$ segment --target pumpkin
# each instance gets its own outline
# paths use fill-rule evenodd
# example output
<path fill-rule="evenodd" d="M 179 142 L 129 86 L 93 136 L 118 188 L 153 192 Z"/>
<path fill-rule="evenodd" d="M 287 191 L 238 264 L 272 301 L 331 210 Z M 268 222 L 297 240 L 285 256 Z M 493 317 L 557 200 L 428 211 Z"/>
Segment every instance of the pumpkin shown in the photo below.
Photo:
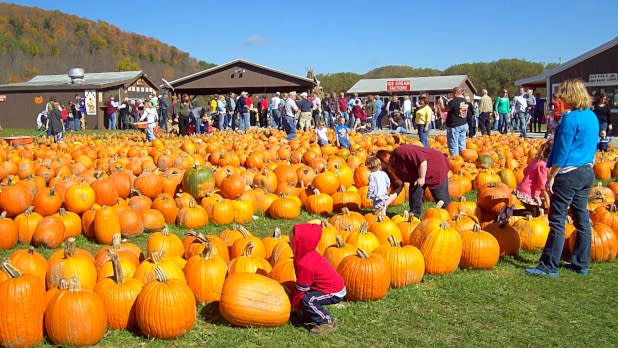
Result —
<path fill-rule="evenodd" d="M 33 207 L 29 207 L 25 212 L 15 217 L 14 221 L 17 225 L 18 233 L 18 241 L 22 244 L 30 244 L 35 230 L 39 223 L 43 218 L 40 214 L 33 211 Z"/>
<path fill-rule="evenodd" d="M 103 337 L 107 328 L 107 313 L 102 300 L 97 294 L 90 290 L 82 290 L 78 279 L 75 277 L 70 281 L 68 290 L 59 290 L 50 301 L 45 312 L 44 322 L 47 336 L 52 343 L 60 345 L 80 346 L 93 345 L 98 343 Z M 88 317 L 88 321 L 83 319 Z"/>
<path fill-rule="evenodd" d="M 449 226 L 447 222 L 442 222 L 439 226 L 428 231 L 421 243 L 420 249 L 425 259 L 425 269 L 428 274 L 440 275 L 454 272 L 459 264 L 462 252 L 462 242 L 459 232 Z"/>
<path fill-rule="evenodd" d="M 224 241 L 220 237 L 213 235 L 208 235 L 206 236 L 200 233 L 199 234 L 193 231 L 187 231 L 183 240 L 183 244 L 185 248 L 184 257 L 185 259 L 189 260 L 192 256 L 197 255 L 203 252 L 206 246 L 206 241 L 210 242 L 212 248 L 211 252 L 212 256 L 216 255 L 222 258 L 227 264 L 230 260 L 229 255 L 228 248 Z"/>
<path fill-rule="evenodd" d="M 410 238 L 414 230 L 418 225 L 421 221 L 415 217 L 413 213 L 409 213 L 408 211 L 404 211 L 402 221 L 396 223 L 399 228 L 401 233 L 402 238 L 401 239 L 401 243 L 404 245 L 410 245 Z"/>
<path fill-rule="evenodd" d="M 397 224 L 389 219 L 385 218 L 382 214 L 377 216 L 377 221 L 369 225 L 369 232 L 371 232 L 376 236 L 378 240 L 381 245 L 386 245 L 390 244 L 389 239 L 391 237 L 395 238 L 396 242 L 401 242 L 402 238 L 402 234 Z"/>
<path fill-rule="evenodd" d="M 142 256 L 141 250 L 137 245 L 129 243 L 122 243 L 120 234 L 115 234 L 112 240 L 111 246 L 104 246 L 99 249 L 96 254 L 94 263 L 98 273 L 101 273 L 101 268 L 111 260 L 110 255 L 107 251 L 110 250 L 121 259 L 127 260 L 136 267 L 139 266 L 140 260 Z M 132 272 L 135 273 L 135 267 Z"/>
<path fill-rule="evenodd" d="M 197 302 L 206 304 L 220 301 L 223 286 L 227 273 L 227 265 L 224 259 L 213 253 L 213 247 L 210 241 L 206 239 L 204 245 L 205 247 L 201 253 L 193 256 L 187 261 L 184 271 L 187 283 L 195 295 Z"/>
<path fill-rule="evenodd" d="M 62 197 L 56 192 L 55 187 L 50 187 L 38 191 L 33 200 L 34 211 L 42 215 L 43 216 L 47 216 L 55 214 L 61 208 L 63 201 Z"/>
<path fill-rule="evenodd" d="M 459 214 L 474 215 L 476 210 L 477 206 L 476 202 L 472 201 L 467 201 L 465 197 L 461 197 L 459 201 L 451 201 L 451 202 L 446 209 L 451 217 L 453 217 Z"/>
<path fill-rule="evenodd" d="M 93 189 L 86 183 L 79 183 L 81 184 L 72 185 L 66 190 L 65 195 L 64 205 L 66 209 L 75 213 L 80 214 L 91 208 L 95 202 L 95 193 Z"/>
<path fill-rule="evenodd" d="M 346 242 L 364 250 L 369 253 L 373 252 L 380 244 L 380 242 L 376 235 L 368 231 L 368 227 L 366 221 L 357 232 L 356 230 L 350 234 L 346 240 Z"/>
<path fill-rule="evenodd" d="M 305 210 L 310 214 L 325 215 L 332 213 L 334 205 L 333 198 L 325 193 L 321 193 L 318 189 L 314 189 L 313 194 L 308 197 L 304 205 Z"/>
<path fill-rule="evenodd" d="M 221 195 L 225 198 L 230 199 L 236 199 L 240 197 L 244 193 L 245 187 L 245 181 L 244 177 L 238 174 L 230 174 L 224 178 L 222 182 L 220 187 L 219 187 Z"/>
<path fill-rule="evenodd" d="M 470 230 L 460 232 L 462 243 L 462 253 L 459 265 L 461 268 L 482 269 L 493 269 L 496 265 L 500 256 L 500 246 L 496 238 L 486 231 L 481 230 L 480 225 L 477 224 Z"/>
<path fill-rule="evenodd" d="M 214 190 L 215 186 L 215 178 L 211 170 L 207 167 L 202 167 L 199 163 L 195 163 L 192 168 L 186 170 L 182 178 L 182 190 L 188 193 L 196 199 L 201 199 Z"/>
<path fill-rule="evenodd" d="M 122 236 L 127 238 L 134 237 L 141 235 L 144 231 L 144 226 L 141 215 L 138 211 L 130 207 L 127 207 L 117 212 L 117 216 L 119 223 L 120 228 L 120 232 Z"/>
<path fill-rule="evenodd" d="M 64 239 L 65 233 L 65 224 L 57 217 L 52 215 L 52 216 L 43 217 L 35 229 L 32 238 L 32 244 L 37 247 L 55 248 L 59 247 Z"/>
<path fill-rule="evenodd" d="M 332 196 L 341 186 L 339 178 L 336 174 L 330 171 L 326 171 L 319 174 L 317 174 L 313 181 L 313 186 L 319 190 L 319 191 Z"/>
<path fill-rule="evenodd" d="M 592 234 L 590 256 L 590 262 L 606 262 L 614 260 L 618 253 L 618 238 L 613 230 L 608 226 L 602 223 L 596 223 L 591 226 L 592 230 Z M 571 238 L 568 239 L 567 244 L 569 252 L 572 253 L 577 242 L 577 235 L 578 231 L 576 231 Z"/>
<path fill-rule="evenodd" d="M 13 252 L 9 258 L 11 263 L 20 273 L 33 275 L 40 279 L 45 286 L 46 282 L 46 275 L 48 266 L 47 260 L 31 246 L 27 249 L 20 249 Z"/>
<path fill-rule="evenodd" d="M 219 310 L 224 319 L 233 325 L 238 326 L 263 327 L 274 327 L 284 325 L 288 322 L 290 316 L 291 306 L 290 301 L 283 287 L 277 281 L 258 274 L 244 273 L 232 274 L 225 280 L 221 295 L 221 300 L 219 304 Z"/>
<path fill-rule="evenodd" d="M 175 234 L 170 232 L 166 225 L 165 228 L 160 232 L 156 232 L 151 234 L 148 239 L 146 249 L 148 255 L 151 255 L 153 252 L 164 251 L 167 256 L 177 256 L 182 257 L 184 253 L 184 246 L 181 239 Z"/>
<path fill-rule="evenodd" d="M 163 178 L 158 174 L 158 170 L 154 171 L 144 171 L 135 179 L 134 184 L 134 188 L 142 194 L 150 198 L 151 200 L 156 198 L 162 191 L 163 187 Z"/>
<path fill-rule="evenodd" d="M 91 290 L 95 288 L 97 277 L 97 272 L 92 255 L 82 249 L 76 247 L 74 238 L 69 238 L 66 242 L 63 250 L 59 251 L 48 260 L 48 267 L 46 277 L 47 289 L 59 286 L 60 279 L 71 279 L 74 277 L 78 279 L 81 285 L 85 289 Z"/>
<path fill-rule="evenodd" d="M 423 277 L 425 269 L 425 264 L 423 254 L 416 247 L 408 245 L 402 247 L 400 243 L 393 235 L 388 237 L 388 245 L 382 245 L 373 252 L 382 256 L 390 267 L 391 277 L 390 288 L 400 288 L 409 285 L 419 283 Z"/>
<path fill-rule="evenodd" d="M 493 182 L 480 186 L 477 193 L 478 206 L 485 212 L 496 217 L 505 206 L 510 206 L 513 202 L 511 190 L 507 185 Z"/>
<path fill-rule="evenodd" d="M 367 254 L 364 250 L 359 248 L 354 255 L 348 256 L 341 261 L 337 268 L 337 272 L 341 275 L 346 285 L 347 293 L 346 298 L 353 301 L 369 301 L 382 299 L 387 294 L 391 280 L 391 269 L 383 257 L 378 254 Z"/>
<path fill-rule="evenodd" d="M 116 233 L 121 233 L 120 221 L 119 220 L 115 209 L 111 207 L 103 207 L 96 210 L 94 222 L 94 229 L 95 237 L 98 243 L 111 245 L 113 237 Z"/>
<path fill-rule="evenodd" d="M 102 171 L 95 173 L 95 180 L 90 185 L 94 191 L 95 195 L 95 203 L 102 206 L 105 205 L 110 206 L 114 205 L 117 201 L 119 197 L 115 184 L 109 177 L 103 175 Z"/>
<path fill-rule="evenodd" d="M 148 337 L 152 337 L 162 339 L 173 339 L 182 336 L 191 330 L 196 320 L 196 302 L 195 297 L 188 285 L 181 281 L 172 278 L 168 278 L 165 272 L 158 266 L 153 269 L 156 275 L 156 279 L 148 283 L 144 286 L 135 303 L 135 312 L 138 326 L 141 332 Z"/>
<path fill-rule="evenodd" d="M 151 255 L 140 264 L 135 272 L 134 278 L 135 278 L 143 282 L 141 283 L 147 284 L 151 281 L 155 280 L 157 276 L 154 268 L 159 267 L 164 271 L 168 278 L 178 279 L 182 282 L 186 283 L 186 277 L 185 277 L 182 269 L 184 265 L 181 266 L 179 261 L 184 259 L 177 256 L 165 257 L 165 252 L 161 251 L 151 252 Z"/>
<path fill-rule="evenodd" d="M 7 216 L 12 217 L 16 216 L 24 212 L 33 202 L 33 194 L 25 185 L 15 184 L 10 179 L 7 184 L 3 185 L 0 190 L 0 210 L 7 212 Z"/>
<path fill-rule="evenodd" d="M 339 211 L 344 208 L 355 211 L 360 209 L 361 205 L 361 198 L 358 192 L 349 190 L 346 190 L 346 187 L 342 185 L 338 191 L 332 195 L 333 204 L 333 208 L 335 211 Z"/>
<path fill-rule="evenodd" d="M 320 239 L 316 248 L 319 254 L 323 254 L 326 248 L 336 243 L 336 238 L 339 232 L 333 225 L 329 223 L 325 220 L 320 220 L 316 221 L 322 226 L 322 233 Z"/>
<path fill-rule="evenodd" d="M 229 266 L 229 274 L 242 273 L 257 273 L 267 275 L 272 270 L 272 266 L 265 260 L 263 256 L 259 255 L 254 255 L 254 249 L 256 245 L 253 241 L 249 241 L 246 245 L 242 255 L 235 258 L 230 261 Z"/>
<path fill-rule="evenodd" d="M 278 219 L 295 219 L 299 217 L 300 213 L 301 204 L 297 201 L 287 196 L 281 196 L 280 198 L 274 201 L 268 209 L 267 213 L 271 218 Z"/>
<path fill-rule="evenodd" d="M 507 224 L 506 226 L 501 226 L 497 223 L 491 223 L 485 227 L 485 230 L 490 233 L 495 237 L 499 244 L 500 248 L 500 255 L 518 256 L 521 245 L 521 239 L 517 231 L 511 226 Z"/>
<path fill-rule="evenodd" d="M 262 241 L 264 246 L 265 254 L 265 259 L 269 259 L 275 246 L 280 243 L 285 243 L 289 242 L 289 236 L 285 235 L 282 235 L 281 229 L 278 226 L 273 232 L 271 236 L 265 237 Z"/>
<path fill-rule="evenodd" d="M 517 220 L 513 225 L 513 229 L 515 229 L 520 236 L 521 248 L 527 251 L 533 251 L 537 249 L 545 247 L 549 232 L 549 227 L 547 223 L 541 219 L 532 217 L 530 214 L 526 218 Z"/>
<path fill-rule="evenodd" d="M 280 261 L 274 264 L 273 268 L 269 276 L 271 279 L 275 280 L 281 284 L 287 289 L 289 287 L 295 288 L 296 282 L 296 278 L 294 264 L 294 260 L 290 258 L 280 260 Z"/>
<path fill-rule="evenodd" d="M 324 252 L 324 256 L 333 267 L 336 270 L 341 261 L 346 257 L 355 254 L 357 248 L 353 245 L 345 242 L 341 236 L 336 236 L 336 243 L 326 248 Z"/>
<path fill-rule="evenodd" d="M 179 210 L 174 200 L 173 196 L 168 193 L 164 192 L 157 196 L 153 202 L 151 208 L 156 210 L 162 213 L 165 219 L 165 223 L 171 224 L 175 223 Z"/>
<path fill-rule="evenodd" d="M 2 263 L 2 269 L 8 275 L 9 279 L 0 282 L 0 297 L 3 301 L 2 306 L 2 315 L 0 315 L 0 346 L 5 347 L 26 347 L 35 346 L 41 343 L 43 339 L 43 317 L 45 310 L 46 304 L 44 283 L 37 277 L 31 274 L 23 274 L 12 265 L 6 258 Z"/>
<path fill-rule="evenodd" d="M 234 220 L 234 205 L 231 200 L 220 198 L 222 199 L 218 199 L 213 203 L 204 208 L 206 208 L 207 215 L 210 221 L 211 222 L 216 225 L 224 225 L 231 224 Z"/>
<path fill-rule="evenodd" d="M 191 229 L 192 228 L 201 228 L 205 226 L 208 222 L 208 216 L 206 210 L 202 206 L 198 205 L 194 202 L 190 202 L 188 206 L 181 208 L 178 214 L 177 218 L 177 222 L 180 226 Z"/>
<path fill-rule="evenodd" d="M 329 221 L 336 228 L 340 230 L 344 230 L 349 229 L 354 231 L 359 230 L 362 224 L 366 223 L 365 218 L 360 213 L 351 211 L 347 208 L 343 208 L 341 213 L 335 215 L 330 218 Z"/>
<path fill-rule="evenodd" d="M 238 230 L 241 233 L 242 237 L 235 240 L 229 250 L 230 259 L 233 259 L 237 257 L 242 256 L 246 249 L 247 244 L 251 242 L 255 245 L 252 250 L 252 256 L 260 258 L 266 258 L 266 251 L 263 243 L 261 239 L 252 235 L 245 227 L 239 226 Z"/>
<path fill-rule="evenodd" d="M 16 246 L 18 239 L 18 227 L 15 221 L 11 219 L 6 217 L 6 212 L 2 212 L 0 215 L 0 249 L 10 249 Z"/>
<path fill-rule="evenodd" d="M 135 302 L 143 287 L 143 282 L 130 277 L 126 277 L 121 266 L 119 256 L 110 250 L 106 250 L 113 266 L 113 273 L 112 277 L 107 277 L 99 281 L 95 287 L 94 292 L 98 294 L 102 300 L 108 316 L 107 324 L 109 328 L 122 330 L 136 328 L 137 324 L 135 314 Z"/>

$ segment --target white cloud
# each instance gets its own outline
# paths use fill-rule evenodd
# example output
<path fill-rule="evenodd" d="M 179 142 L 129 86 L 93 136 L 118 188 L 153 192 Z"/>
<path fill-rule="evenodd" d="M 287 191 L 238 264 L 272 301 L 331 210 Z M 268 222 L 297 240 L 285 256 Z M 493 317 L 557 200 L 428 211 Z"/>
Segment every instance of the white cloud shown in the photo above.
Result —
<path fill-rule="evenodd" d="M 241 43 L 242 48 L 243 47 L 256 46 L 262 46 L 268 44 L 270 41 L 270 39 L 264 36 L 258 34 L 254 34 L 249 36 Z"/>

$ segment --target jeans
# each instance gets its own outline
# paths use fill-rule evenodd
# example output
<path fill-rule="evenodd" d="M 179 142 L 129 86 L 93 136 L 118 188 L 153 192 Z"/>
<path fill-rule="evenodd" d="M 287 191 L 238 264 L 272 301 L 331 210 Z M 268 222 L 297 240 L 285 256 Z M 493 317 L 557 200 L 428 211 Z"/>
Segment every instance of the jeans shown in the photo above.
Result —
<path fill-rule="evenodd" d="M 217 113 L 218 129 L 220 130 L 224 130 L 226 125 L 226 116 L 227 114 L 223 112 L 219 112 Z"/>
<path fill-rule="evenodd" d="M 148 124 L 146 128 L 146 139 L 147 141 L 151 141 L 155 139 L 154 132 L 155 127 L 155 123 L 150 123 L 152 124 Z"/>
<path fill-rule="evenodd" d="M 601 122 L 599 125 L 599 130 L 602 131 L 606 131 L 606 133 L 609 133 L 608 124 L 608 122 Z"/>
<path fill-rule="evenodd" d="M 165 108 L 161 108 L 161 113 L 159 119 L 159 125 L 161 129 L 167 131 L 167 109 Z M 128 127 L 128 122 L 127 125 Z"/>
<path fill-rule="evenodd" d="M 416 216 L 421 216 L 421 210 L 423 202 L 423 196 L 425 187 L 429 188 L 429 189 L 433 196 L 435 202 L 441 201 L 445 202 L 443 206 L 448 206 L 451 200 L 449 195 L 448 188 L 448 178 L 445 178 L 443 184 L 437 187 L 433 187 L 426 184 L 420 187 L 414 183 L 410 183 L 409 190 L 409 199 L 410 213 L 412 213 Z"/>
<path fill-rule="evenodd" d="M 109 129 L 113 130 L 117 129 L 117 113 L 113 112 L 109 117 Z"/>
<path fill-rule="evenodd" d="M 380 126 L 381 117 L 381 113 L 376 113 L 378 114 L 374 114 L 371 121 L 372 128 L 375 129 Z"/>
<path fill-rule="evenodd" d="M 343 117 L 345 121 L 345 124 L 347 124 L 349 120 L 349 117 L 348 112 L 341 112 L 341 117 Z M 336 121 L 335 123 L 337 123 Z"/>
<path fill-rule="evenodd" d="M 201 122 L 199 118 L 199 116 L 195 115 L 194 116 L 192 119 L 195 125 L 195 133 L 197 134 L 201 134 L 202 132 L 201 126 Z"/>
<path fill-rule="evenodd" d="M 479 116 L 479 126 L 480 130 L 483 135 L 490 135 L 491 133 L 490 120 L 490 113 L 486 112 L 482 112 Z"/>
<path fill-rule="evenodd" d="M 591 166 L 585 165 L 567 173 L 556 175 L 553 186 L 553 193 L 550 198 L 549 224 L 550 232 L 539 262 L 538 268 L 546 272 L 557 272 L 563 249 L 565 224 L 569 207 L 571 208 L 573 220 L 576 230 L 576 241 L 571 260 L 574 269 L 588 270 L 590 258 L 592 233 L 587 206 L 589 193 L 594 179 L 593 171 Z"/>
<path fill-rule="evenodd" d="M 296 124 L 295 117 L 293 116 L 284 116 L 283 119 L 283 128 L 285 131 L 287 135 L 287 140 L 291 140 L 295 138 L 296 136 Z"/>
<path fill-rule="evenodd" d="M 250 113 L 248 112 L 242 112 L 240 116 L 240 124 L 239 128 L 242 132 L 243 131 L 247 130 L 250 126 Z"/>
<path fill-rule="evenodd" d="M 81 130 L 81 118 L 83 114 L 81 112 L 77 112 L 76 116 L 75 114 L 74 116 L 73 123 L 73 128 L 71 128 L 75 131 Z"/>
<path fill-rule="evenodd" d="M 231 123 L 233 118 L 233 113 L 226 113 L 224 119 L 224 125 L 225 129 L 228 129 L 232 127 Z"/>
<path fill-rule="evenodd" d="M 273 109 L 272 112 L 272 118 L 274 121 L 278 129 L 281 129 L 282 124 L 281 123 L 281 114 L 279 110 L 277 109 Z"/>
<path fill-rule="evenodd" d="M 356 119 L 353 114 L 350 113 L 349 116 L 347 124 L 348 128 L 352 129 L 353 128 L 356 121 Z"/>
<path fill-rule="evenodd" d="M 342 301 L 342 298 L 337 296 L 334 294 L 325 294 L 319 291 L 312 291 L 306 293 L 301 302 L 303 311 L 315 324 L 332 324 L 332 319 L 329 312 L 323 307 L 325 305 L 336 304 Z"/>
<path fill-rule="evenodd" d="M 418 135 L 421 143 L 422 143 L 425 148 L 429 147 L 428 142 L 428 131 L 425 131 L 425 125 L 423 124 L 417 124 L 416 127 L 418 131 Z"/>
<path fill-rule="evenodd" d="M 517 121 L 518 127 L 520 131 L 520 136 L 524 138 L 527 134 L 527 128 L 528 114 L 525 112 L 518 112 L 517 117 Z"/>
<path fill-rule="evenodd" d="M 190 121 L 189 117 L 182 116 L 184 117 L 178 117 L 178 121 L 179 133 L 181 135 L 187 135 L 187 129 L 189 125 Z"/>
<path fill-rule="evenodd" d="M 454 156 L 459 155 L 460 151 L 466 148 L 466 135 L 468 128 L 468 124 L 464 124 L 456 127 L 447 127 L 447 142 L 450 154 Z"/>
<path fill-rule="evenodd" d="M 328 111 L 324 111 L 323 118 L 324 118 L 325 126 L 328 128 L 333 127 L 335 126 L 335 122 L 333 122 L 332 118 L 332 114 Z"/>
<path fill-rule="evenodd" d="M 500 118 L 499 123 L 499 129 L 500 133 L 505 134 L 507 134 L 509 127 L 509 120 L 508 113 L 499 113 Z"/>

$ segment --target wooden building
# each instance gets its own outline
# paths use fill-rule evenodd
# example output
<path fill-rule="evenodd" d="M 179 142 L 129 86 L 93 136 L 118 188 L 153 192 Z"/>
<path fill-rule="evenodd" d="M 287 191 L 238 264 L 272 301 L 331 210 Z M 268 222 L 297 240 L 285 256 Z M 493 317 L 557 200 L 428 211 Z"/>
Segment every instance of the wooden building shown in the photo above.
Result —
<path fill-rule="evenodd" d="M 192 96 L 205 95 L 226 94 L 232 92 L 237 94 L 243 91 L 253 94 L 296 91 L 297 92 L 310 92 L 316 85 L 315 81 L 268 67 L 242 60 L 235 60 L 230 62 L 171 81 L 160 87 L 164 88 L 173 89 L 174 94 L 187 94 Z"/>
<path fill-rule="evenodd" d="M 429 102 L 435 102 L 441 95 L 450 99 L 453 88 L 458 87 L 463 88 L 465 96 L 469 96 L 472 100 L 477 93 L 477 90 L 467 75 L 451 75 L 447 76 L 438 76 L 420 77 L 398 78 L 368 79 L 361 79 L 346 92 L 350 94 L 358 93 L 359 97 L 371 95 L 378 95 L 382 98 L 391 96 L 395 96 L 401 99 L 405 96 L 409 96 L 413 103 L 416 103 L 419 95 L 424 94 L 429 96 Z"/>
<path fill-rule="evenodd" d="M 556 89 L 563 81 L 576 78 L 583 80 L 588 89 L 589 93 L 594 97 L 602 93 L 608 96 L 608 100 L 612 106 L 611 113 L 611 119 L 615 135 L 618 128 L 618 36 L 614 39 L 576 57 L 552 69 L 546 71 L 538 75 L 516 81 L 514 85 L 529 88 L 546 88 L 547 94 L 547 100 L 551 100 Z"/>
<path fill-rule="evenodd" d="M 79 95 L 86 100 L 87 113 L 86 117 L 86 128 L 91 129 L 104 129 L 104 123 L 103 106 L 110 96 L 114 96 L 116 101 L 123 100 L 125 96 L 134 99 L 146 99 L 150 93 L 158 92 L 158 86 L 151 81 L 146 74 L 141 71 L 86 73 L 81 69 L 71 69 L 70 71 L 81 71 L 81 75 L 39 75 L 26 82 L 0 85 L 0 122 L 4 128 L 36 128 L 36 118 L 39 113 L 44 110 L 47 102 L 53 97 L 60 103 L 68 107 L 68 103 L 75 100 L 75 95 Z"/>

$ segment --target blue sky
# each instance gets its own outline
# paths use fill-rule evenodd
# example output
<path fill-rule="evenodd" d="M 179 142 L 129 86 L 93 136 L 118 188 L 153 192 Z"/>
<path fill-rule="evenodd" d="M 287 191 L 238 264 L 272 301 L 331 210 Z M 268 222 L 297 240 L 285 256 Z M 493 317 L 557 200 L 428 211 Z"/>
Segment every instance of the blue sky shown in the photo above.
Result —
<path fill-rule="evenodd" d="M 321 0 L 292 2 L 263 0 L 259 1 L 132 1 L 128 0 L 82 1 L 42 0 L 14 2 L 23 5 L 57 10 L 94 20 L 103 20 L 124 30 L 153 37 L 189 53 L 193 57 L 217 64 L 236 59 L 244 59 L 304 76 L 307 67 L 312 67 L 318 73 L 349 72 L 364 73 L 374 68 L 387 65 L 404 65 L 442 69 L 454 64 L 491 61 L 503 58 L 520 58 L 544 63 L 566 61 L 618 36 L 618 0 L 562 0 L 510 1 L 505 0 L 431 1 L 327 1 Z"/>

